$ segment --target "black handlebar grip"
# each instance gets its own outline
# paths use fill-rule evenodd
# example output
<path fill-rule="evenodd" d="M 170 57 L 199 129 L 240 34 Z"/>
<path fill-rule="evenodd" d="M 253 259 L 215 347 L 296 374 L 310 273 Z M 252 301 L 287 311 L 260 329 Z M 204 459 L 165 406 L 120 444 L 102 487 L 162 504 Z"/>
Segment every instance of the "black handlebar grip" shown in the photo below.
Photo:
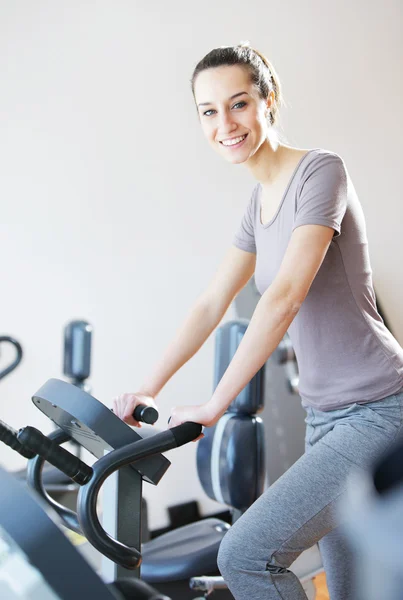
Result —
<path fill-rule="evenodd" d="M 138 404 L 135 409 L 133 413 L 133 417 L 136 421 L 143 422 L 149 424 L 154 424 L 158 419 L 159 415 L 158 411 L 154 407 L 143 404 Z"/>
<path fill-rule="evenodd" d="M 17 439 L 17 432 L 12 428 L 2 421 L 0 421 L 0 441 L 1 441 L 26 458 L 30 459 L 36 456 L 36 454 L 23 446 Z"/>
<path fill-rule="evenodd" d="M 175 438 L 177 448 L 183 445 L 196 439 L 202 432 L 203 428 L 201 424 L 193 422 L 186 422 L 178 426 L 170 428 L 169 430 Z"/>
<path fill-rule="evenodd" d="M 77 483 L 82 486 L 91 479 L 93 471 L 92 468 L 53 441 L 48 438 L 35 428 L 28 426 L 19 431 L 17 436 L 18 440 L 24 447 L 45 459 Z"/>

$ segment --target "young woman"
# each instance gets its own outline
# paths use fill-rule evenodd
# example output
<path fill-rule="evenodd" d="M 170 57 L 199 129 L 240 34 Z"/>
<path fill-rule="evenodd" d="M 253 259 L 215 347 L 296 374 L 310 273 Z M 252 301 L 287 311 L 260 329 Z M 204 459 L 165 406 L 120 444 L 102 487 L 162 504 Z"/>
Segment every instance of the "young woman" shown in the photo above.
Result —
<path fill-rule="evenodd" d="M 300 376 L 300 394 L 306 414 L 306 453 L 254 503 L 227 533 L 220 547 L 218 566 L 236 600 L 280 599 L 299 600 L 307 598 L 297 577 L 288 569 L 301 552 L 318 542 L 332 600 L 353 600 L 351 555 L 338 528 L 336 506 L 345 489 L 347 475 L 352 468 L 363 468 L 388 448 L 402 431 L 403 383 L 403 351 L 380 318 L 375 303 L 364 216 L 344 161 L 333 152 L 322 149 L 299 149 L 280 143 L 275 127 L 281 97 L 280 84 L 274 69 L 264 56 L 247 45 L 214 49 L 197 64 L 192 79 L 192 89 L 203 133 L 215 151 L 232 164 L 245 164 L 257 182 L 234 241 L 211 283 L 196 303 L 163 357 L 138 393 L 116 397 L 113 410 L 129 424 L 138 425 L 130 415 L 139 401 L 150 405 L 171 376 L 196 353 L 221 320 L 232 300 L 254 274 L 261 297 L 239 348 L 210 400 L 204 405 L 175 407 L 172 412 L 170 427 L 191 420 L 212 427 L 243 388 L 273 352 L 288 329 L 298 361 Z"/>

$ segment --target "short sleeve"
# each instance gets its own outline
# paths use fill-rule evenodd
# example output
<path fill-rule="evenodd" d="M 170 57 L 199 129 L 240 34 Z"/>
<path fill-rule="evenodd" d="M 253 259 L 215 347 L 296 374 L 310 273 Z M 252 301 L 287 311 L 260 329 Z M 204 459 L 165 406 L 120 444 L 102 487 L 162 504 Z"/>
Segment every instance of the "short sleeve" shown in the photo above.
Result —
<path fill-rule="evenodd" d="M 255 200 L 258 187 L 256 186 L 253 192 L 239 227 L 233 239 L 233 244 L 240 249 L 252 253 L 256 253 L 255 236 L 254 231 L 255 209 Z"/>
<path fill-rule="evenodd" d="M 302 179 L 302 185 L 297 200 L 293 230 L 302 225 L 313 224 L 324 225 L 334 229 L 336 238 L 341 232 L 341 224 L 347 208 L 347 173 L 342 159 L 334 154 L 322 154 L 310 163 L 306 173 L 306 177 Z"/>

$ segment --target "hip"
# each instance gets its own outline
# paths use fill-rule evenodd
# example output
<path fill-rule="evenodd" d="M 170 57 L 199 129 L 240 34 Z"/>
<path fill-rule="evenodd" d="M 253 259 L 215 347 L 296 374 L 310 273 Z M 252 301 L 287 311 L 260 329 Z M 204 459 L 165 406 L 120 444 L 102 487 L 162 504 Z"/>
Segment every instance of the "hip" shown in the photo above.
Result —
<path fill-rule="evenodd" d="M 373 402 L 361 403 L 357 402 L 343 408 L 327 411 L 323 411 L 309 406 L 305 407 L 306 417 L 305 450 L 320 442 L 329 446 L 356 464 L 360 464 L 384 451 L 402 434 L 403 426 L 403 389 L 398 392 Z"/>

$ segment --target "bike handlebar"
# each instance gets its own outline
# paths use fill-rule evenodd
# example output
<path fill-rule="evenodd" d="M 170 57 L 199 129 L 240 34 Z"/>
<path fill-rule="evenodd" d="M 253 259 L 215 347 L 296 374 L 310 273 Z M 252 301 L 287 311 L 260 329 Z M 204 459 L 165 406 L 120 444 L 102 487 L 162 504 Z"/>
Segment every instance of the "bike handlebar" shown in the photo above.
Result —
<path fill-rule="evenodd" d="M 136 569 L 141 562 L 141 554 L 139 549 L 128 546 L 111 537 L 102 527 L 97 516 L 97 500 L 102 485 L 107 478 L 122 467 L 130 465 L 141 459 L 176 448 L 196 439 L 202 431 L 202 425 L 190 421 L 147 438 L 142 439 L 112 451 L 98 460 L 90 467 L 58 445 L 70 437 L 60 429 L 47 437 L 33 427 L 21 429 L 17 437 L 18 441 L 25 450 L 38 455 L 31 462 L 31 468 L 28 469 L 31 482 L 44 499 L 55 508 L 68 527 L 74 531 L 82 533 L 95 548 L 114 562 L 128 569 Z M 40 480 L 40 474 L 45 459 L 80 484 L 76 513 L 66 508 L 64 512 L 60 504 L 51 501 Z"/>
<path fill-rule="evenodd" d="M 202 431 L 202 425 L 188 422 L 139 441 L 134 442 L 123 447 L 112 451 L 94 463 L 92 467 L 93 474 L 89 482 L 80 488 L 78 498 L 78 519 L 82 530 L 85 536 L 94 547 L 109 559 L 127 569 L 135 569 L 141 564 L 141 555 L 140 550 L 126 545 L 114 539 L 102 528 L 97 515 L 97 500 L 102 485 L 107 478 L 119 469 L 132 463 L 155 453 L 160 453 L 178 447 L 196 439 Z"/>
<path fill-rule="evenodd" d="M 159 416 L 158 410 L 151 406 L 143 404 L 138 404 L 135 409 L 133 413 L 133 417 L 136 421 L 143 422 L 147 424 L 154 424 L 158 420 Z"/>

